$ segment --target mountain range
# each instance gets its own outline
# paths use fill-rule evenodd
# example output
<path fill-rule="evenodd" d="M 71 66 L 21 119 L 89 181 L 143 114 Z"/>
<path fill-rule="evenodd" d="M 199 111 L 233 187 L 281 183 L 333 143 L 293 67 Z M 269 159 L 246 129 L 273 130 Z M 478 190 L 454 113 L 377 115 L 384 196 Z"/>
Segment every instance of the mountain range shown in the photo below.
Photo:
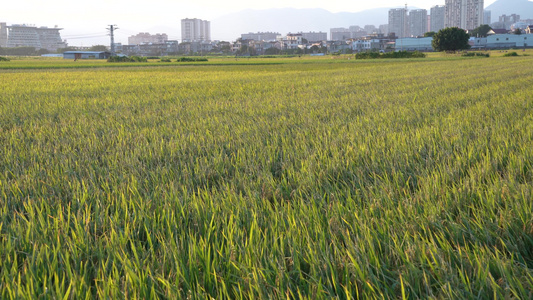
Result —
<path fill-rule="evenodd" d="M 321 31 L 329 33 L 331 28 L 342 27 L 372 25 L 377 26 L 388 23 L 388 12 L 392 7 L 386 7 L 354 12 L 345 12 L 333 13 L 323 9 L 302 9 L 288 8 L 257 10 L 248 9 L 238 12 L 225 15 L 211 21 L 211 36 L 218 40 L 234 40 L 239 37 L 241 33 L 256 32 L 265 32 L 269 31 L 284 34 L 291 32 L 295 33 L 301 31 Z M 498 21 L 498 17 L 503 14 L 511 14 L 515 13 L 521 15 L 521 19 L 529 19 L 533 18 L 533 2 L 526 0 L 499 0 L 485 8 L 492 11 L 492 22 Z M 416 7 L 409 7 L 409 9 L 416 9 Z"/>

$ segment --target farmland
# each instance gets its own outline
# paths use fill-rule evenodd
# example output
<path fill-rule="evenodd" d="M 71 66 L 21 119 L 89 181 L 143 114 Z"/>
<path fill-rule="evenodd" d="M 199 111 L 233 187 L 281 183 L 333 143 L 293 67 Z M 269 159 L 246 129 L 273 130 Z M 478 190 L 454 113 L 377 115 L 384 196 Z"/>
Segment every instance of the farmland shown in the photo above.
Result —
<path fill-rule="evenodd" d="M 533 118 L 533 56 L 503 57 L 496 55 L 489 58 L 432 57 L 424 59 L 366 61 L 319 59 L 210 60 L 207 64 L 150 64 L 112 65 L 99 62 L 82 62 L 14 60 L 0 64 L 0 298 L 273 298 L 533 298 Z"/>

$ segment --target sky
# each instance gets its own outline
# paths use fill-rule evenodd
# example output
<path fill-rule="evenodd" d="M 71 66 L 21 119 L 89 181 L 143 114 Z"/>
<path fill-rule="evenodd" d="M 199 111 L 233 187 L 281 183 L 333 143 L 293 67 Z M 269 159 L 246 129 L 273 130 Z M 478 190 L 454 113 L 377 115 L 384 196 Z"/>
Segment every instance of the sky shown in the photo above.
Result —
<path fill-rule="evenodd" d="M 161 33 L 167 33 L 170 39 L 180 39 L 180 20 L 184 18 L 198 18 L 208 20 L 212 20 L 229 13 L 241 11 L 245 9 L 292 8 L 321 8 L 333 12 L 356 12 L 368 9 L 382 7 L 400 7 L 405 5 L 405 1 L 393 0 L 377 0 L 371 1 L 351 0 L 289 0 L 248 1 L 240 0 L 199 0 L 195 1 L 171 0 L 152 0 L 148 1 L 134 0 L 97 0 L 76 2 L 64 0 L 24 0 L 14 1 L 2 1 L 0 13 L 0 22 L 5 22 L 9 25 L 14 24 L 34 24 L 38 26 L 58 27 L 64 28 L 61 32 L 62 38 L 67 40 L 69 45 L 76 46 L 87 46 L 95 44 L 108 43 L 109 39 L 106 35 L 108 25 L 115 24 L 120 28 L 116 32 L 115 41 L 127 44 L 127 38 L 140 32 Z M 410 0 L 406 3 L 411 7 L 415 7 L 428 9 L 435 5 L 443 5 L 445 0 Z M 491 4 L 497 0 L 485 0 L 485 7 Z M 213 35 L 212 39 L 219 39 Z"/>

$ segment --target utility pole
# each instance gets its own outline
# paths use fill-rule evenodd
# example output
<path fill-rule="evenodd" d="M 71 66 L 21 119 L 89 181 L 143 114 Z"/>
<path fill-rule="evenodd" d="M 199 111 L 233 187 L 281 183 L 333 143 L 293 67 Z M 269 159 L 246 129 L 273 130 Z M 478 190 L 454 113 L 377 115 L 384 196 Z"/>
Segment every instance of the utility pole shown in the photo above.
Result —
<path fill-rule="evenodd" d="M 109 25 L 109 28 L 106 29 L 109 30 L 110 34 L 111 46 L 110 44 L 111 52 L 111 56 L 115 56 L 116 55 L 115 51 L 114 34 L 114 30 L 120 29 L 116 26 L 118 25 Z"/>

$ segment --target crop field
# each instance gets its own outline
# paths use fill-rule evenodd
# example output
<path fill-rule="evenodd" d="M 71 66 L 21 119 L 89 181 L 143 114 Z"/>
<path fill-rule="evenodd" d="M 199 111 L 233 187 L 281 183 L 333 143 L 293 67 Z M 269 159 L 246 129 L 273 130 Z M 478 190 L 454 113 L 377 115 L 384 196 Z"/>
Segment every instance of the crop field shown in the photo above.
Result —
<path fill-rule="evenodd" d="M 533 55 L 516 57 L 462 58 L 434 57 L 402 60 L 292 59 L 212 60 L 206 64 L 108 64 L 100 62 L 67 62 L 60 60 L 15 60 L 0 63 L 0 298 L 109 299 L 187 298 L 250 299 L 338 298 L 387 299 L 533 298 Z"/>

